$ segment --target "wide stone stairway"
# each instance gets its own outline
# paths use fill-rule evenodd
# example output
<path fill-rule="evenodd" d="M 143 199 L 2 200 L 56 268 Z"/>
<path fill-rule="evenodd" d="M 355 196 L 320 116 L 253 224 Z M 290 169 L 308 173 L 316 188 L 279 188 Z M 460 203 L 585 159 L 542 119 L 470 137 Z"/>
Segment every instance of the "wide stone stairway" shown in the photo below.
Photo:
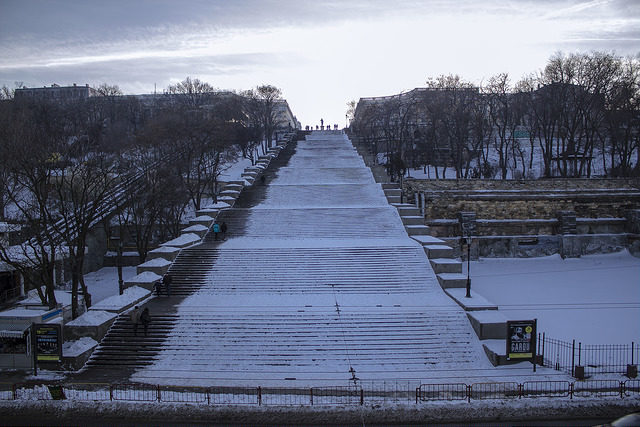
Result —
<path fill-rule="evenodd" d="M 396 209 L 388 201 L 348 139 L 338 132 L 317 132 L 290 146 L 265 171 L 266 181 L 245 189 L 233 208 L 225 210 L 218 219 L 228 224 L 226 241 L 216 241 L 210 233 L 200 245 L 182 251 L 170 270 L 174 278 L 171 298 L 161 297 L 152 309 L 152 322 L 149 335 L 132 338 L 132 325 L 123 317 L 115 324 L 90 361 L 89 366 L 128 366 L 133 370 L 130 380 L 158 384 L 219 385 L 301 385 L 346 384 L 355 380 L 418 380 L 449 377 L 489 366 L 464 312 L 442 291 L 421 244 L 408 237 Z"/>

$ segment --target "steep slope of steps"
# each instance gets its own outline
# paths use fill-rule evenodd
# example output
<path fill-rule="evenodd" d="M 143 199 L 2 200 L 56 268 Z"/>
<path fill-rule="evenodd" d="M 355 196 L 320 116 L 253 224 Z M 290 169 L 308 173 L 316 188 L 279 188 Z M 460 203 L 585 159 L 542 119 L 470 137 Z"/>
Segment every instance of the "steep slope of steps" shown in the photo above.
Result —
<path fill-rule="evenodd" d="M 199 245 L 195 247 L 183 250 L 177 258 L 169 270 L 172 277 L 171 294 L 174 296 L 186 296 L 203 286 L 207 282 L 210 275 L 211 266 L 215 264 L 219 256 L 219 251 L 214 248 L 207 248 L 203 250 Z"/>
<path fill-rule="evenodd" d="M 369 207 L 374 206 L 385 207 L 389 205 L 380 190 L 379 184 L 344 184 L 334 185 L 322 184 L 306 185 L 300 184 L 295 186 L 270 185 L 266 188 L 265 197 L 254 209 L 286 206 L 287 209 L 295 208 L 297 203 L 304 201 L 304 208 L 308 209 L 316 207 L 328 208 L 333 207 L 345 208 L 352 207 Z"/>
<path fill-rule="evenodd" d="M 483 353 L 462 309 L 442 292 L 423 245 L 409 239 L 400 216 L 411 216 L 409 206 L 388 206 L 383 192 L 346 138 L 313 135 L 305 141 L 287 146 L 263 173 L 265 181 L 243 191 L 233 208 L 223 210 L 217 220 L 228 223 L 227 241 L 215 241 L 211 232 L 201 245 L 183 250 L 169 272 L 173 274 L 172 298 L 160 298 L 165 301 L 180 298 L 179 304 L 166 312 L 167 335 L 159 331 L 162 347 L 141 348 L 141 354 L 134 357 L 135 339 L 128 346 L 120 326 L 110 331 L 108 342 L 95 355 L 114 360 L 122 353 L 137 370 L 130 379 L 156 384 L 257 385 L 290 383 L 294 379 L 313 385 L 322 380 L 339 385 L 351 380 L 350 367 L 363 379 L 422 379 L 435 372 L 441 374 L 476 367 Z M 127 318 L 119 320 L 126 331 Z"/>
<path fill-rule="evenodd" d="M 358 375 L 381 378 L 414 377 L 416 372 L 427 369 L 454 369 L 462 363 L 472 363 L 477 354 L 468 347 L 472 337 L 466 316 L 457 310 L 440 310 L 434 315 L 419 307 L 360 308 L 356 310 L 345 307 L 338 314 L 332 306 L 308 306 L 301 310 L 282 307 L 276 310 L 260 306 L 258 310 L 216 308 L 216 312 L 201 313 L 195 306 L 192 312 L 182 311 L 182 321 L 173 331 L 174 340 L 169 339 L 161 359 L 154 366 L 150 374 L 168 378 L 214 378 L 219 377 L 241 379 L 246 378 L 281 379 L 294 376 L 299 379 L 311 376 L 347 380 L 349 367 L 353 367 Z M 181 371 L 180 360 L 190 359 L 190 368 Z"/>
<path fill-rule="evenodd" d="M 134 334 L 134 327 L 127 314 L 118 317 L 98 347 L 87 362 L 85 367 L 120 368 L 124 367 L 131 368 L 139 368 L 150 365 L 154 362 L 156 356 L 163 347 L 165 340 L 176 323 L 177 315 L 152 314 L 147 336 L 142 325 L 138 326 L 137 335 Z"/>
<path fill-rule="evenodd" d="M 337 239 L 370 239 L 395 238 L 405 235 L 403 226 L 396 213 L 390 207 L 353 208 L 268 209 L 234 209 L 224 212 L 219 221 L 227 222 L 228 230 L 227 234 L 229 239 L 240 237 L 250 237 L 256 239 L 318 239 L 322 238 Z M 212 232 L 205 237 L 205 242 L 212 242 L 215 237 Z"/>
<path fill-rule="evenodd" d="M 364 294 L 386 294 L 394 292 L 411 293 L 427 293 L 433 290 L 436 286 L 428 287 L 431 282 L 435 283 L 431 269 L 419 247 L 413 246 L 402 247 L 392 246 L 386 248 L 374 247 L 307 248 L 253 248 L 220 250 L 215 258 L 216 262 L 210 267 L 205 285 L 175 280 L 171 291 L 182 296 L 199 289 L 201 293 L 215 294 L 264 292 L 277 294 L 286 293 L 331 293 L 336 289 L 341 292 L 348 292 Z M 190 257 L 197 258 L 199 253 L 207 253 L 212 250 L 205 245 L 189 250 Z"/>
<path fill-rule="evenodd" d="M 319 168 L 303 168 L 283 167 L 272 173 L 267 170 L 266 175 L 271 177 L 269 184 L 270 186 L 287 185 L 281 183 L 290 183 L 295 182 L 301 185 L 314 185 L 326 183 L 330 183 L 334 185 L 345 184 L 371 184 L 371 173 L 368 169 L 362 168 L 339 168 L 335 167 Z"/>

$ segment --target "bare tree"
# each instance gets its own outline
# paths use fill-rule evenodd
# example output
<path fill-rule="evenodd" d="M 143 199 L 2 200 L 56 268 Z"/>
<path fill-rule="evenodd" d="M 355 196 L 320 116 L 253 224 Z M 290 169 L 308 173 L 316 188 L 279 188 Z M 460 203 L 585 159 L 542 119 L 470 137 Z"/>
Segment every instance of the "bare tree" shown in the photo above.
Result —
<path fill-rule="evenodd" d="M 59 108 L 49 104 L 34 104 L 23 102 L 15 102 L 2 112 L 7 120 L 7 127 L 3 129 L 0 147 L 0 154 L 7 172 L 8 178 L 5 188 L 7 200 L 15 209 L 11 221 L 22 226 L 21 243 L 14 245 L 0 240 L 0 260 L 18 271 L 24 279 L 26 289 L 36 289 L 43 304 L 51 308 L 55 307 L 57 303 L 54 291 L 56 281 L 54 272 L 56 263 L 65 252 L 62 242 L 50 226 L 55 216 L 52 206 L 51 188 L 56 178 L 55 170 L 59 167 L 59 151 L 64 145 L 64 130 Z"/>
<path fill-rule="evenodd" d="M 173 95 L 178 95 L 177 99 L 179 103 L 183 104 L 190 108 L 198 108 L 207 103 L 215 90 L 213 86 L 196 78 L 186 77 L 183 81 L 169 86 L 167 89 L 167 93 Z"/>
<path fill-rule="evenodd" d="M 603 124 L 605 131 L 600 137 L 603 148 L 603 168 L 607 172 L 607 165 L 605 152 L 609 152 L 610 162 L 609 174 L 614 175 L 629 176 L 633 174 L 640 175 L 640 63 L 637 58 L 618 59 L 616 70 L 611 83 L 610 89 L 606 93 L 605 101 L 606 105 Z M 634 167 L 633 162 L 634 152 L 636 157 Z"/>
<path fill-rule="evenodd" d="M 106 83 L 102 83 L 96 88 L 95 88 L 97 92 L 101 95 L 106 97 L 115 96 L 119 96 L 123 95 L 123 93 L 121 89 L 120 89 L 118 85 L 110 85 Z"/>
<path fill-rule="evenodd" d="M 254 100 L 252 109 L 253 113 L 260 124 L 264 137 L 266 146 L 263 152 L 272 147 L 273 134 L 278 124 L 278 113 L 275 105 L 282 100 L 282 90 L 272 85 L 261 85 L 244 93 L 245 96 Z"/>

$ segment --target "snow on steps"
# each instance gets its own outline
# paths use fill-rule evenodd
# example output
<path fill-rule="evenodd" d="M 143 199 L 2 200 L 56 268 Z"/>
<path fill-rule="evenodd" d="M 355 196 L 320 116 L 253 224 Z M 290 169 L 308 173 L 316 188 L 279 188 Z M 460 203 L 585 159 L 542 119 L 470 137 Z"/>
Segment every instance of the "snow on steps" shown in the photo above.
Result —
<path fill-rule="evenodd" d="M 483 352 L 464 312 L 442 291 L 422 246 L 443 241 L 422 234 L 409 240 L 400 216 L 417 216 L 415 206 L 388 206 L 382 187 L 373 184 L 373 176 L 346 138 L 321 136 L 298 144 L 290 161 L 275 159 L 276 171 L 266 171 L 267 185 L 254 187 L 240 197 L 234 207 L 221 212 L 219 219 L 228 222 L 227 242 L 215 241 L 211 233 L 198 245 L 183 249 L 170 269 L 173 279 L 171 299 L 181 297 L 179 307 L 163 313 L 154 310 L 148 337 L 132 337 L 132 326 L 125 316 L 118 320 L 91 360 L 92 366 L 109 366 L 116 370 L 120 356 L 127 365 L 138 369 L 131 379 L 161 384 L 208 379 L 213 384 L 261 380 L 285 381 L 292 376 L 314 382 L 320 379 L 345 381 L 350 378 L 349 367 L 353 367 L 361 379 L 425 378 L 432 372 L 485 367 Z"/>
<path fill-rule="evenodd" d="M 388 374 L 422 371 L 427 367 L 444 369 L 453 368 L 460 363 L 473 363 L 477 354 L 469 349 L 468 344 L 472 337 L 466 316 L 454 310 L 438 312 L 439 316 L 431 316 L 427 310 L 416 308 L 361 309 L 356 312 L 344 312 L 339 315 L 330 306 L 297 310 L 286 308 L 261 312 L 237 310 L 212 313 L 182 313 L 180 322 L 175 324 L 172 334 L 174 338 L 165 341 L 159 361 L 144 371 L 146 375 L 167 376 L 181 375 L 207 375 L 203 372 L 216 372 L 228 375 L 240 374 L 282 379 L 291 374 L 316 375 L 320 373 L 329 373 L 346 379 L 348 365 L 354 366 L 359 375 Z M 180 371 L 180 362 L 188 359 L 193 366 L 201 366 L 202 372 Z M 147 362 L 144 358 L 135 359 L 131 354 L 130 362 Z M 347 341 L 349 354 L 344 350 Z M 130 330 L 123 333 L 131 336 Z"/>

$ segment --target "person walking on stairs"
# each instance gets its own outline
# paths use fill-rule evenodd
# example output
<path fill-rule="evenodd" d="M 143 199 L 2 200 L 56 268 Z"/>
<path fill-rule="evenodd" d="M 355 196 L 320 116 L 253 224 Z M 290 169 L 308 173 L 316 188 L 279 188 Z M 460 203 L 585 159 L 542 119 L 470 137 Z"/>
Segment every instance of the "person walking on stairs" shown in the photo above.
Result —
<path fill-rule="evenodd" d="M 162 282 L 164 286 L 167 296 L 171 296 L 171 292 L 172 276 L 168 273 L 166 273 L 163 277 Z"/>
<path fill-rule="evenodd" d="M 215 241 L 217 241 L 219 236 L 220 231 L 220 224 L 219 226 L 218 222 L 215 222 L 213 226 L 214 238 Z"/>
<path fill-rule="evenodd" d="M 150 313 L 148 307 L 145 307 L 140 316 L 140 321 L 142 324 L 144 328 L 144 335 L 147 336 L 148 328 L 151 319 L 150 318 Z"/>
<path fill-rule="evenodd" d="M 140 321 L 140 311 L 139 306 L 135 306 L 135 307 L 130 313 L 130 319 L 133 325 L 134 335 L 137 335 L 138 324 Z"/>
<path fill-rule="evenodd" d="M 223 221 L 222 225 L 221 226 L 221 236 L 223 241 L 226 240 L 227 225 L 226 222 Z"/>

